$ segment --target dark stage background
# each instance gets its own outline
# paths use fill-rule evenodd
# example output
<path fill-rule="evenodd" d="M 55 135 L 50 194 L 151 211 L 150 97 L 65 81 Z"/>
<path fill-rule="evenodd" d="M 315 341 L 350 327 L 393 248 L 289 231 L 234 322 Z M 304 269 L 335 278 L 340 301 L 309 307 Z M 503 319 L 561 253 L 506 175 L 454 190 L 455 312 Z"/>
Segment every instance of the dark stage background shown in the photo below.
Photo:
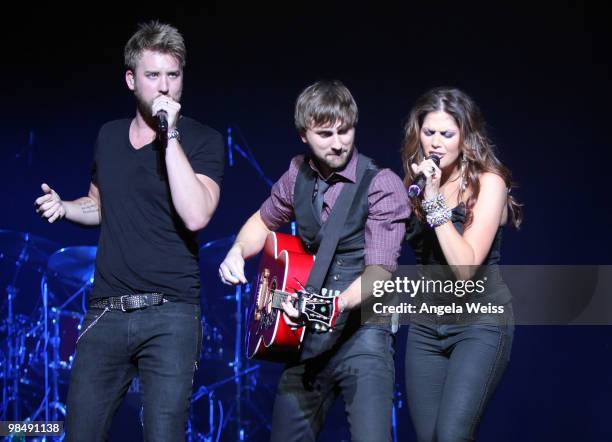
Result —
<path fill-rule="evenodd" d="M 464 89 L 480 104 L 501 157 L 520 186 L 514 193 L 525 205 L 525 222 L 520 231 L 504 231 L 504 264 L 611 264 L 609 179 L 610 141 L 610 26 L 604 12 L 585 5 L 542 5 L 471 6 L 458 2 L 430 2 L 388 9 L 378 2 L 358 10 L 350 3 L 343 4 L 242 7 L 238 5 L 182 7 L 170 4 L 157 10 L 174 10 L 169 13 L 153 13 L 143 2 L 140 12 L 102 4 L 67 9 L 44 7 L 13 13 L 3 34 L 0 190 L 2 194 L 0 228 L 32 233 L 66 246 L 97 244 L 98 229 L 81 229 L 67 223 L 50 226 L 37 218 L 32 205 L 44 180 L 68 200 L 87 193 L 93 144 L 99 127 L 108 120 L 134 115 L 134 101 L 123 80 L 122 48 L 138 22 L 158 18 L 178 26 L 186 40 L 188 52 L 182 112 L 225 133 L 231 125 L 235 142 L 245 150 L 249 146 L 270 180 L 281 176 L 292 156 L 305 151 L 293 128 L 293 102 L 302 88 L 320 78 L 339 78 L 352 90 L 361 111 L 356 144 L 360 150 L 401 175 L 399 156 L 402 124 L 416 98 L 431 86 L 450 85 Z M 612 394 L 611 354 L 612 328 L 604 326 L 519 326 L 516 331 L 510 365 L 479 429 L 479 441 L 612 441 L 612 430 L 608 424 Z M 213 221 L 200 235 L 202 243 L 232 236 L 266 196 L 269 188 L 247 161 L 234 151 L 234 165 L 226 169 L 220 205 Z M 223 298 L 232 293 L 217 282 L 216 267 L 223 256 L 222 247 L 203 250 L 204 312 L 209 328 L 218 327 L 224 359 L 202 361 L 196 387 L 226 379 L 232 372 L 227 366 L 233 352 L 233 301 Z M 265 363 L 256 378 L 249 378 L 253 399 L 242 398 L 243 414 L 252 424 L 256 412 L 268 418 L 279 367 Z M 403 360 L 406 331 L 404 327 L 398 335 L 396 362 L 398 387 L 403 403 L 397 414 L 398 440 L 415 440 L 403 391 Z M 137 400 L 130 396 L 117 417 L 111 440 L 138 440 Z M 336 441 L 348 437 L 341 405 L 331 413 L 322 440 Z M 204 432 L 208 429 L 208 402 L 205 396 L 195 406 L 197 431 Z M 216 393 L 229 412 L 233 385 L 224 385 Z M 267 430 L 249 424 L 250 440 L 267 440 Z M 414 262 L 409 250 L 405 250 L 401 264 Z M 220 440 L 231 440 L 231 424 Z"/>

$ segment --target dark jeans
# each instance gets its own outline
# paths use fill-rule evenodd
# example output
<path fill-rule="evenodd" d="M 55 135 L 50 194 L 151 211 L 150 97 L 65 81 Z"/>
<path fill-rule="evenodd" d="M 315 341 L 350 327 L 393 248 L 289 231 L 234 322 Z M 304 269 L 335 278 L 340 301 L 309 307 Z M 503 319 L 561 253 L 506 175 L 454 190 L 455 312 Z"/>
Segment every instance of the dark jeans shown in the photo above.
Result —
<path fill-rule="evenodd" d="M 90 309 L 83 324 L 72 371 L 67 403 L 66 441 L 101 441 L 106 440 L 111 420 L 127 391 L 133 377 L 138 374 L 143 395 L 144 415 L 144 440 L 149 441 L 181 441 L 185 439 L 185 432 L 194 372 L 199 355 L 201 336 L 200 305 L 168 302 L 158 306 L 127 312 Z"/>
<path fill-rule="evenodd" d="M 394 352 L 393 345 L 394 337 L 388 330 L 366 326 L 362 326 L 330 356 L 315 358 L 304 363 L 299 363 L 287 366 L 281 376 L 278 387 L 273 412 L 271 440 L 280 442 L 299 441 L 314 441 L 322 428 L 327 412 L 340 393 L 343 397 L 351 433 L 351 440 L 373 442 L 391 440 L 391 418 L 395 373 L 393 356 Z"/>
<path fill-rule="evenodd" d="M 480 324 L 476 325 L 421 323 L 410 325 L 407 341 L 405 368 L 407 398 L 411 416 L 419 442 L 472 441 L 486 405 L 497 386 L 506 368 L 509 359 L 514 330 L 513 318 L 511 314 L 504 316 L 497 325 Z"/>

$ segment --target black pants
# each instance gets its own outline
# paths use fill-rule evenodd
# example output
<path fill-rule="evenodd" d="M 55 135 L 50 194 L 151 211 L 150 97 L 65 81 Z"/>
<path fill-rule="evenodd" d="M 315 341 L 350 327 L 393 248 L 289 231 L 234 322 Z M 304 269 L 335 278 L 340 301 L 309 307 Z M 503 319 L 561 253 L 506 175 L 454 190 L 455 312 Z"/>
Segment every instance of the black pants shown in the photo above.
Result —
<path fill-rule="evenodd" d="M 479 423 L 488 402 L 500 381 L 508 363 L 513 339 L 514 327 L 513 318 L 511 313 L 500 318 L 499 324 L 411 324 L 407 340 L 405 366 L 406 386 L 409 409 L 419 442 L 456 442 L 473 441 Z"/>
<path fill-rule="evenodd" d="M 184 441 L 190 396 L 192 392 L 194 370 L 198 359 L 201 339 L 200 305 L 167 302 L 163 304 L 129 312 L 89 309 L 78 342 L 75 362 L 72 371 L 67 403 L 66 441 L 101 441 L 106 440 L 111 420 L 127 391 L 134 376 L 138 375 L 143 396 L 144 414 L 144 437 L 146 441 Z"/>
<path fill-rule="evenodd" d="M 307 362 L 287 366 L 281 376 L 274 405 L 271 440 L 280 442 L 299 441 L 314 441 L 323 426 L 327 412 L 339 394 L 343 396 L 351 434 L 351 440 L 373 442 L 391 440 L 391 418 L 395 373 L 393 355 L 393 344 L 394 338 L 390 331 L 374 327 L 362 326 L 330 357 L 316 358 Z"/>

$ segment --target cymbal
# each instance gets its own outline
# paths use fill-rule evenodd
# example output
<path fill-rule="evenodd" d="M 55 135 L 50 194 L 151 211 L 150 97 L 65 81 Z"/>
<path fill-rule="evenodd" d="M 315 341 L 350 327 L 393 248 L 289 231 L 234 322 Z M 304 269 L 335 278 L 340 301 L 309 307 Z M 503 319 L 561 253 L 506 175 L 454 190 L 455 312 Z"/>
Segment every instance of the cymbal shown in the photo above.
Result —
<path fill-rule="evenodd" d="M 225 256 L 235 241 L 236 235 L 230 235 L 230 236 L 211 241 L 208 242 L 201 246 L 199 251 L 200 259 L 200 263 L 202 263 L 217 266 L 222 262 Z"/>
<path fill-rule="evenodd" d="M 62 282 L 69 285 L 80 286 L 93 282 L 95 267 L 95 262 L 97 250 L 97 246 L 74 246 L 59 249 L 49 258 L 47 268 L 47 274 L 58 279 Z"/>
<path fill-rule="evenodd" d="M 30 234 L 26 232 L 20 232 L 0 229 L 0 259 L 6 259 L 14 262 L 15 264 L 20 263 L 28 263 L 32 265 L 36 265 L 45 266 L 49 257 L 54 251 L 58 249 L 59 244 L 41 237 Z"/>

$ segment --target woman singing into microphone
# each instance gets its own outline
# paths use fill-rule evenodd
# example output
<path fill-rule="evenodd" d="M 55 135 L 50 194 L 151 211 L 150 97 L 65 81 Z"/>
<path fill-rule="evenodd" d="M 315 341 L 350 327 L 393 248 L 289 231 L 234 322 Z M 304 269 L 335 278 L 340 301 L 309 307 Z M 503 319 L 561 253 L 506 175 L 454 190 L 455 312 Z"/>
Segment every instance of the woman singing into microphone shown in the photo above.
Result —
<path fill-rule="evenodd" d="M 486 134 L 481 113 L 473 100 L 462 91 L 452 88 L 436 88 L 423 95 L 412 110 L 406 125 L 402 153 L 406 186 L 411 185 L 421 172 L 426 179 L 422 193 L 411 199 L 413 211 L 408 228 L 407 239 L 415 253 L 417 264 L 450 266 L 455 281 L 474 279 L 486 268 L 491 270 L 499 262 L 502 226 L 509 222 L 518 228 L 522 218 L 520 206 L 509 193 L 511 186 L 509 170 L 499 161 Z M 502 314 L 471 316 L 467 313 L 446 315 L 418 314 L 412 316 L 408 335 L 405 366 L 406 383 L 410 412 L 419 442 L 472 441 L 485 407 L 501 378 L 509 359 L 514 329 L 510 293 L 496 271 L 488 272 L 494 276 L 478 302 L 484 305 L 494 304 L 501 307 Z M 460 295 L 456 292 L 445 296 L 449 303 L 457 300 Z M 431 157 L 438 156 L 439 167 Z"/>

